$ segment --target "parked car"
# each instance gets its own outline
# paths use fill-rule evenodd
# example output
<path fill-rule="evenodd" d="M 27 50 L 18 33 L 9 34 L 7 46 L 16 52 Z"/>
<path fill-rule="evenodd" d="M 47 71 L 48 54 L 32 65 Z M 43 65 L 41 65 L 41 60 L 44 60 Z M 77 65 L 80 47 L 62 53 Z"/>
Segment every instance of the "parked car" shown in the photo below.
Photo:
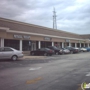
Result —
<path fill-rule="evenodd" d="M 60 49 L 60 54 L 69 54 L 70 52 L 70 50 L 63 48 Z"/>
<path fill-rule="evenodd" d="M 90 47 L 85 48 L 87 49 L 87 52 L 90 52 Z"/>
<path fill-rule="evenodd" d="M 17 60 L 18 58 L 22 58 L 23 56 L 22 51 L 20 51 L 10 47 L 0 47 L 0 59 L 8 59 Z"/>
<path fill-rule="evenodd" d="M 79 48 L 78 48 L 67 46 L 66 49 L 70 50 L 71 55 L 72 54 L 75 53 L 79 53 L 80 52 Z"/>
<path fill-rule="evenodd" d="M 54 50 L 55 54 L 58 54 L 56 55 L 60 54 L 60 49 L 55 46 L 50 46 L 46 47 L 52 50 Z"/>
<path fill-rule="evenodd" d="M 81 49 L 80 47 L 80 51 L 83 52 L 87 52 L 87 49 L 82 47 Z"/>
<path fill-rule="evenodd" d="M 29 53 L 32 55 L 45 55 L 43 56 L 53 55 L 54 53 L 54 51 L 48 48 L 43 48 L 35 50 L 34 50 Z"/>

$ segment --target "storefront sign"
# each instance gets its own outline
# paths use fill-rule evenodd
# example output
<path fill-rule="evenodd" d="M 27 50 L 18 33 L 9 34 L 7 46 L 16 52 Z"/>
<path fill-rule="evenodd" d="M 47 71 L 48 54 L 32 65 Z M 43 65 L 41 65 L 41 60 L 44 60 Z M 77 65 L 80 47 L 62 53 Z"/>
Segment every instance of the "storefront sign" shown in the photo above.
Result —
<path fill-rule="evenodd" d="M 48 37 L 44 37 L 44 40 L 51 41 L 52 38 Z"/>
<path fill-rule="evenodd" d="M 17 38 L 22 39 L 23 38 L 22 35 L 14 35 L 14 38 Z"/>
<path fill-rule="evenodd" d="M 23 38 L 26 39 L 30 39 L 30 36 L 28 36 L 24 35 Z"/>
<path fill-rule="evenodd" d="M 14 35 L 14 38 L 21 39 L 30 39 L 30 36 L 24 35 Z"/>
<path fill-rule="evenodd" d="M 83 43 L 87 41 L 79 41 L 79 43 Z"/>
<path fill-rule="evenodd" d="M 68 39 L 66 39 L 66 42 L 70 42 L 70 40 Z"/>

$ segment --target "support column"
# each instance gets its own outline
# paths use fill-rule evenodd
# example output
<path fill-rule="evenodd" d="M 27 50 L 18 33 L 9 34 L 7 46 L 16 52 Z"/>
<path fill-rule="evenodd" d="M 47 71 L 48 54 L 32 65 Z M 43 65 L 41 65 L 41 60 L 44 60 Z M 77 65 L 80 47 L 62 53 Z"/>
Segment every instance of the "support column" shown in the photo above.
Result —
<path fill-rule="evenodd" d="M 1 38 L 1 47 L 4 47 L 4 38 Z"/>
<path fill-rule="evenodd" d="M 54 42 L 52 42 L 52 46 L 54 46 Z"/>
<path fill-rule="evenodd" d="M 85 44 L 84 42 L 84 46 L 85 48 Z"/>
<path fill-rule="evenodd" d="M 41 47 L 41 41 L 38 41 L 38 49 L 42 48 Z"/>
<path fill-rule="evenodd" d="M 64 43 L 62 41 L 62 48 L 64 48 Z"/>
<path fill-rule="evenodd" d="M 89 44 L 88 42 L 88 46 L 89 48 Z"/>
<path fill-rule="evenodd" d="M 20 40 L 20 48 L 19 46 L 21 52 L 22 50 L 22 40 Z"/>
<path fill-rule="evenodd" d="M 81 47 L 81 42 L 80 44 L 80 49 Z"/>
<path fill-rule="evenodd" d="M 75 47 L 77 47 L 77 43 L 75 43 Z"/>
<path fill-rule="evenodd" d="M 71 46 L 71 43 L 69 41 L 69 46 Z"/>

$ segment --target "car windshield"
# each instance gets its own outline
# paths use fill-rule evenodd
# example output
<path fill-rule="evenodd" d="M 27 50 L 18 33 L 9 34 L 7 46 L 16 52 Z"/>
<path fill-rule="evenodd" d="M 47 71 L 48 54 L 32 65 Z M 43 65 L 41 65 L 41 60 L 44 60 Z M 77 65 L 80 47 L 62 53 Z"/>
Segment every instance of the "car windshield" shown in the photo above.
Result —
<path fill-rule="evenodd" d="M 56 49 L 60 49 L 58 47 L 55 46 L 52 48 Z"/>
<path fill-rule="evenodd" d="M 47 50 L 51 50 L 49 48 L 45 48 Z"/>

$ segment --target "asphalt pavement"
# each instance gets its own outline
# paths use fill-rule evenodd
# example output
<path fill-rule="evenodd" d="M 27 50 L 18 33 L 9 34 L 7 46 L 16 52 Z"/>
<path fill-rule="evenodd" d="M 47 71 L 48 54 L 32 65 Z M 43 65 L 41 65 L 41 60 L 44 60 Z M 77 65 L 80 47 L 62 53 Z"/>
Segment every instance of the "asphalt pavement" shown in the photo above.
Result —
<path fill-rule="evenodd" d="M 4 60 L 0 60 L 0 90 L 82 90 L 81 87 L 81 83 L 86 82 L 86 83 L 90 83 L 90 52 L 86 52 L 84 53 L 74 54 L 62 55 L 58 55 L 50 56 L 40 59 L 39 58 L 31 60 L 33 59 L 27 59 L 23 60 L 21 59 L 17 61 Z"/>

